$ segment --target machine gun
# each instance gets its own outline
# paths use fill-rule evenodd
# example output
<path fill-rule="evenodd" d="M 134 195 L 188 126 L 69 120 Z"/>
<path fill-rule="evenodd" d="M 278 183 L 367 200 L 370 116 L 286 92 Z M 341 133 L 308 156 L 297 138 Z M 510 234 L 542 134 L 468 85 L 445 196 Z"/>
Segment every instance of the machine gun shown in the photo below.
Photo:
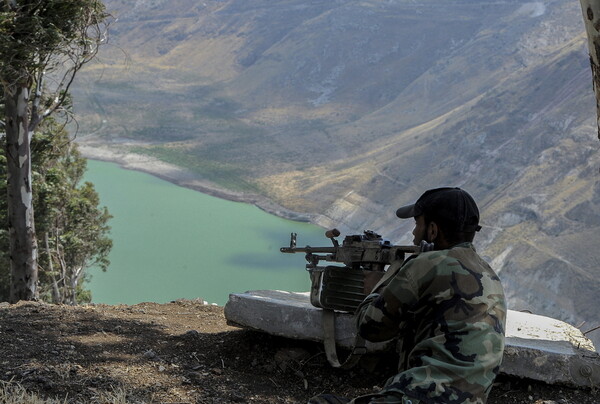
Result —
<path fill-rule="evenodd" d="M 340 236 L 340 232 L 336 229 L 326 231 L 325 236 L 332 241 L 333 247 L 309 247 L 297 248 L 297 234 L 292 232 L 289 247 L 283 247 L 279 250 L 283 253 L 304 253 L 307 262 L 306 269 L 310 272 L 311 284 L 310 299 L 313 306 L 329 309 L 353 312 L 366 296 L 364 292 L 364 271 L 384 271 L 386 266 L 397 261 L 403 261 L 406 253 L 412 254 L 419 252 L 419 247 L 413 246 L 397 246 L 384 239 L 377 233 L 367 230 L 363 234 L 346 236 L 340 246 L 336 237 Z M 344 266 L 335 265 L 319 266 L 320 261 L 343 263 Z"/>

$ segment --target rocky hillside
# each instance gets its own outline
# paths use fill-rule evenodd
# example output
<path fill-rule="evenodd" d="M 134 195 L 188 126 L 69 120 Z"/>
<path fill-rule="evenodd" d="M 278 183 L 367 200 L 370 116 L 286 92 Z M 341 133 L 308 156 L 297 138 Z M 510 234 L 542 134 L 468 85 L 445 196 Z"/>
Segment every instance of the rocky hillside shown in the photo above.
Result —
<path fill-rule="evenodd" d="M 107 7 L 117 19 L 112 26 L 110 42 L 98 62 L 80 75 L 74 92 L 82 144 L 146 154 L 182 166 L 198 177 L 240 192 L 259 194 L 326 227 L 335 226 L 346 232 L 373 228 L 396 242 L 408 242 L 411 223 L 399 223 L 393 216 L 394 207 L 411 201 L 429 187 L 452 185 L 466 187 L 480 203 L 484 228 L 476 245 L 501 273 L 513 310 L 526 309 L 561 319 L 586 330 L 600 324 L 600 316 L 593 302 L 600 287 L 598 257 L 595 252 L 600 224 L 600 191 L 594 103 L 581 11 L 578 2 L 563 0 L 478 2 L 474 1 L 346 0 L 205 0 L 106 0 Z M 600 344 L 600 331 L 589 335 Z"/>

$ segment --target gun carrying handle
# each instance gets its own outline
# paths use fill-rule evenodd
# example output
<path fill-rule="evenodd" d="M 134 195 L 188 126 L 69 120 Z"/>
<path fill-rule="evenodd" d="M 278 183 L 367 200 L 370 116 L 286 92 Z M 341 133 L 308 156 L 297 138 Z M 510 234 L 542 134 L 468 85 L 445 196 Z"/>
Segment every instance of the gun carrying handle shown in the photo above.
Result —
<path fill-rule="evenodd" d="M 335 248 L 339 246 L 339 242 L 334 238 L 340 236 L 340 231 L 336 228 L 332 229 L 325 232 L 325 236 L 331 240 Z"/>
<path fill-rule="evenodd" d="M 325 232 L 325 236 L 328 238 L 334 238 L 340 236 L 341 233 L 340 232 L 338 229 L 334 228 L 335 229 L 328 230 Z"/>

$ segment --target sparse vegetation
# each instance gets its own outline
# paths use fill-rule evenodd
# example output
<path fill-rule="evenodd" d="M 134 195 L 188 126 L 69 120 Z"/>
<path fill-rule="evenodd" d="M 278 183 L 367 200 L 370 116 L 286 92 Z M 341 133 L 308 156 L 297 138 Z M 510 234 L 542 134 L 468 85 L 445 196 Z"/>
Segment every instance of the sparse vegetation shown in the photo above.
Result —
<path fill-rule="evenodd" d="M 0 381 L 0 404 L 66 404 L 67 400 L 47 399 L 41 398 L 38 394 L 28 391 L 18 383 L 4 382 Z"/>
<path fill-rule="evenodd" d="M 177 166 L 184 167 L 203 178 L 213 182 L 221 186 L 226 189 L 245 192 L 257 192 L 258 188 L 247 176 L 248 172 L 244 168 L 225 162 L 207 157 L 199 158 L 190 151 L 180 147 L 158 146 L 148 146 L 144 147 L 134 147 L 130 150 L 133 152 L 152 156 L 158 159 Z"/>
<path fill-rule="evenodd" d="M 0 380 L 0 404 L 67 404 L 71 401 L 67 395 L 64 399 L 54 398 L 45 398 L 40 394 L 29 391 L 20 384 L 15 382 L 5 382 Z M 127 400 L 127 393 L 120 389 L 116 389 L 113 391 L 101 391 L 96 397 L 92 397 L 87 403 L 92 404 L 127 404 L 131 402 Z"/>

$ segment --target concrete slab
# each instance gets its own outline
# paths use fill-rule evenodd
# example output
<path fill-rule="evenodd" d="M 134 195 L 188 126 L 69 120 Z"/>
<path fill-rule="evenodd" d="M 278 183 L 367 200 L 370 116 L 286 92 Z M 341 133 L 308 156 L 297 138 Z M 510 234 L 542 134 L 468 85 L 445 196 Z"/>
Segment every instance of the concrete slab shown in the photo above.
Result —
<path fill-rule="evenodd" d="M 508 375 L 543 381 L 550 384 L 561 384 L 579 387 L 596 387 L 600 385 L 600 356 L 591 342 L 576 328 L 564 322 L 547 317 L 509 310 L 507 317 L 506 346 L 501 372 Z M 311 306 L 308 293 L 267 290 L 259 290 L 236 294 L 231 294 L 225 308 L 225 316 L 229 324 L 289 338 L 322 342 L 323 338 L 321 309 Z M 346 348 L 352 347 L 355 334 L 352 314 L 338 312 L 335 319 L 336 339 L 338 346 Z M 381 351 L 395 346 L 393 341 L 388 343 L 368 344 L 367 349 L 372 352 Z"/>

